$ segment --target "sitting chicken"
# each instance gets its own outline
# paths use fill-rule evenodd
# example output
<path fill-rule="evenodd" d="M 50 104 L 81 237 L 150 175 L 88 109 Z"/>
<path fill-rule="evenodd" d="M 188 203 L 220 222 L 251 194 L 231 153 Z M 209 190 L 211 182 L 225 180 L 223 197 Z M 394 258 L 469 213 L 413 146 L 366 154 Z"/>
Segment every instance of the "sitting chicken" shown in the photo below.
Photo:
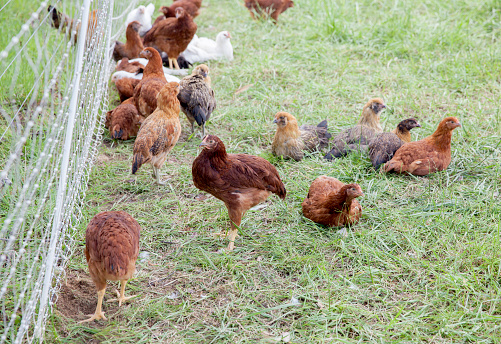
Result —
<path fill-rule="evenodd" d="M 194 161 L 192 166 L 193 184 L 199 189 L 207 192 L 224 202 L 228 210 L 231 223 L 231 227 L 228 250 L 234 250 L 234 243 L 242 218 L 246 211 L 264 201 L 273 193 L 282 199 L 286 198 L 286 190 L 275 167 L 266 160 L 260 157 L 244 154 L 227 154 L 223 142 L 217 137 L 213 135 L 207 135 L 201 143 L 202 151 Z"/>
<path fill-rule="evenodd" d="M 351 128 L 347 129 L 336 135 L 333 139 L 333 148 L 326 154 L 325 159 L 330 160 L 341 157 L 352 151 L 366 151 L 370 143 L 374 140 L 377 135 L 383 131 L 380 125 L 380 112 L 387 107 L 386 106 L 381 98 L 373 98 L 364 107 L 362 111 L 362 115 L 357 125 Z"/>
<path fill-rule="evenodd" d="M 135 106 L 132 97 L 123 102 L 113 110 L 107 112 L 105 125 L 109 130 L 111 138 L 116 139 L 126 140 L 136 136 L 144 117 L 140 115 Z"/>
<path fill-rule="evenodd" d="M 327 121 L 325 120 L 316 126 L 306 125 L 299 127 L 296 118 L 292 115 L 286 112 L 278 112 L 273 122 L 277 124 L 277 130 L 272 145 L 272 153 L 277 156 L 282 156 L 285 158 L 291 158 L 297 161 L 303 160 L 304 155 L 304 151 L 312 152 L 316 150 L 320 151 L 328 146 L 328 141 L 331 136 L 327 130 Z"/>
<path fill-rule="evenodd" d="M 445 170 L 451 162 L 451 145 L 452 131 L 456 128 L 462 126 L 456 117 L 447 117 L 440 122 L 435 132 L 430 136 L 418 141 L 406 143 L 398 149 L 392 159 L 385 164 L 383 168 L 384 173 L 393 171 L 397 173 L 402 173 L 407 172 L 414 175 L 422 176 L 439 171 Z"/>
<path fill-rule="evenodd" d="M 150 30 L 152 26 L 151 22 L 151 18 L 154 12 L 155 5 L 151 3 L 147 6 L 139 6 L 138 8 L 133 10 L 128 14 L 125 25 L 127 27 L 130 22 L 135 21 L 139 22 L 142 25 L 139 29 L 139 35 L 142 37 Z"/>
<path fill-rule="evenodd" d="M 411 135 L 410 130 L 416 127 L 422 127 L 413 117 L 400 122 L 395 130 L 391 132 L 385 132 L 378 135 L 370 144 L 368 148 L 369 150 L 369 157 L 375 169 L 378 169 L 380 165 L 385 163 L 391 159 L 396 151 L 405 143 L 411 141 Z"/>
<path fill-rule="evenodd" d="M 190 76 L 183 78 L 180 83 L 181 87 L 178 97 L 181 106 L 181 110 L 185 113 L 191 125 L 192 133 L 194 133 L 194 122 L 196 121 L 199 126 L 202 125 L 202 137 L 205 137 L 205 124 L 209 119 L 211 114 L 216 107 L 216 103 L 214 91 L 211 89 L 210 85 L 209 68 L 203 64 L 196 67 Z"/>
<path fill-rule="evenodd" d="M 122 71 L 113 74 L 111 80 L 114 83 L 119 95 L 120 101 L 121 103 L 128 99 L 133 97 L 134 89 L 139 83 L 141 79 L 135 78 L 136 74 L 129 73 Z"/>
<path fill-rule="evenodd" d="M 135 174 L 140 167 L 146 163 L 150 163 L 153 168 L 153 177 L 156 178 L 156 184 L 163 185 L 166 183 L 160 181 L 160 170 L 167 158 L 168 153 L 170 152 L 177 142 L 181 133 L 181 126 L 179 118 L 180 106 L 177 97 L 180 87 L 178 83 L 174 82 L 170 82 L 163 87 L 158 94 L 157 99 L 157 108 L 151 115 L 146 118 L 141 126 L 134 144 L 133 153 L 133 157 L 132 174 Z"/>
<path fill-rule="evenodd" d="M 323 175 L 315 179 L 310 186 L 309 192 L 302 204 L 302 208 L 304 216 L 317 223 L 327 226 L 342 226 L 356 224 L 359 220 L 362 213 L 362 208 L 356 198 L 364 195 L 358 184 L 345 184 L 335 178 Z"/>
<path fill-rule="evenodd" d="M 81 322 L 88 322 L 101 319 L 107 320 L 102 309 L 102 304 L 106 288 L 107 280 L 115 281 L 119 280 L 121 285 L 121 290 L 118 294 L 118 298 L 109 301 L 118 301 L 120 307 L 123 302 L 135 296 L 124 297 L 126 282 L 131 278 L 135 271 L 135 264 L 139 253 L 140 227 L 138 223 L 132 216 L 125 212 L 121 211 L 107 211 L 95 215 L 88 225 L 86 232 L 86 243 L 85 254 L 89 269 L 90 275 L 96 286 L 98 295 L 98 303 L 94 314 L 88 319 Z"/>
<path fill-rule="evenodd" d="M 126 42 L 125 44 L 118 41 L 115 42 L 115 45 L 113 55 L 114 60 L 117 61 L 121 60 L 122 58 L 126 58 L 131 59 L 138 58 L 140 53 L 143 49 L 143 44 L 138 32 L 141 26 L 140 22 L 134 21 L 127 26 L 126 33 Z"/>

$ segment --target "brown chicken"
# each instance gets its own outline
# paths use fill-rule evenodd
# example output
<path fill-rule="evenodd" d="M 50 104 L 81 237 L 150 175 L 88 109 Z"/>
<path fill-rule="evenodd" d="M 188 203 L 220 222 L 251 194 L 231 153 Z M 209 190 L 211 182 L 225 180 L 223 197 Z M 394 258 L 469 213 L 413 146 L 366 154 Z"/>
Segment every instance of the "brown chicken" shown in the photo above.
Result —
<path fill-rule="evenodd" d="M 167 158 L 168 153 L 170 152 L 177 142 L 181 133 L 181 126 L 179 118 L 180 106 L 177 97 L 180 87 L 178 83 L 174 82 L 169 82 L 158 92 L 157 101 L 158 107 L 150 116 L 145 119 L 140 129 L 134 144 L 133 155 L 132 175 L 144 164 L 151 163 L 153 170 L 153 176 L 156 180 L 157 184 L 162 185 L 166 183 L 160 181 L 160 170 Z"/>
<path fill-rule="evenodd" d="M 96 286 L 98 295 L 98 303 L 94 314 L 88 319 L 81 322 L 87 322 L 102 319 L 107 320 L 102 309 L 102 304 L 106 288 L 107 280 L 115 281 L 119 280 L 121 285 L 121 291 L 117 292 L 118 298 L 109 301 L 118 301 L 120 307 L 123 302 L 135 296 L 124 297 L 126 282 L 131 278 L 135 271 L 135 264 L 139 253 L 140 227 L 138 223 L 132 216 L 125 212 L 121 211 L 108 211 L 102 212 L 93 217 L 87 227 L 86 234 L 86 243 L 85 254 L 89 269 L 90 275 Z"/>
<path fill-rule="evenodd" d="M 180 69 L 177 60 L 179 54 L 185 50 L 197 31 L 197 25 L 189 14 L 182 8 L 178 7 L 176 10 L 176 17 L 164 19 L 152 27 L 144 37 L 144 46 L 153 47 L 167 54 L 169 59 L 169 68 L 173 69 L 173 64 L 176 69 Z"/>
<path fill-rule="evenodd" d="M 202 4 L 202 0 L 187 0 L 189 1 L 195 5 L 199 9 L 200 9 Z M 174 0 L 173 2 L 174 4 L 178 2 L 184 1 L 186 0 Z"/>
<path fill-rule="evenodd" d="M 116 71 L 125 71 L 131 73 L 143 73 L 144 71 L 144 65 L 137 61 L 131 62 L 130 62 L 128 58 L 122 58 L 116 67 Z"/>
<path fill-rule="evenodd" d="M 422 127 L 413 117 L 400 122 L 397 126 L 397 128 L 391 132 L 385 132 L 378 135 L 370 144 L 368 148 L 369 150 L 369 157 L 375 169 L 378 169 L 380 165 L 385 163 L 391 159 L 396 151 L 405 143 L 411 141 L 411 135 L 410 130 L 416 127 Z"/>
<path fill-rule="evenodd" d="M 49 5 L 48 10 L 51 20 L 51 24 L 54 28 L 62 30 L 61 31 L 65 28 L 70 39 L 76 44 L 78 37 L 81 25 L 79 21 L 76 26 L 75 25 L 74 20 L 67 15 L 58 11 L 55 7 Z M 89 39 L 93 34 L 97 25 L 97 10 L 93 10 L 90 15 L 89 20 L 89 27 L 87 32 L 86 39 Z M 73 36 L 74 32 L 75 30 L 75 35 Z"/>
<path fill-rule="evenodd" d="M 276 156 L 281 156 L 285 158 L 291 158 L 297 161 L 303 160 L 304 155 L 304 151 L 312 152 L 317 150 L 320 151 L 327 147 L 329 138 L 331 137 L 327 130 L 327 121 L 325 120 L 316 126 L 308 125 L 303 125 L 299 128 L 296 118 L 292 115 L 286 112 L 278 112 L 273 122 L 277 124 L 277 130 L 272 145 L 272 153 Z"/>
<path fill-rule="evenodd" d="M 202 137 L 205 137 L 205 124 L 209 119 L 211 114 L 216 107 L 216 103 L 214 91 L 211 89 L 210 85 L 209 68 L 204 64 L 198 66 L 193 70 L 192 74 L 182 79 L 180 83 L 181 87 L 181 90 L 178 96 L 183 113 L 185 113 L 191 125 L 192 133 L 194 133 L 194 122 L 196 121 L 199 126 L 202 126 Z"/>
<path fill-rule="evenodd" d="M 159 12 L 164 14 L 156 18 L 154 25 L 158 24 L 162 20 L 171 17 L 176 17 L 176 8 L 181 7 L 193 18 L 199 15 L 198 7 L 194 3 L 189 0 L 179 0 L 175 2 L 169 7 L 165 6 L 160 7 Z"/>
<path fill-rule="evenodd" d="M 445 170 L 451 162 L 451 145 L 452 131 L 456 128 L 462 126 L 456 117 L 447 117 L 441 121 L 436 130 L 433 134 L 421 140 L 407 143 L 398 149 L 392 159 L 385 164 L 383 168 L 384 173 L 393 171 L 399 173 L 407 172 L 414 175 L 422 176 L 439 171 Z"/>
<path fill-rule="evenodd" d="M 123 102 L 128 99 L 132 97 L 133 97 L 135 87 L 138 85 L 141 80 L 139 79 L 125 77 L 123 78 L 118 78 L 115 76 L 112 77 L 112 82 L 114 82 L 119 95 L 120 101 L 121 102 Z"/>
<path fill-rule="evenodd" d="M 279 15 L 284 12 L 290 7 L 294 7 L 294 2 L 291 0 L 245 0 L 245 5 L 250 12 L 252 18 L 255 19 L 255 12 L 258 16 L 263 17 L 266 15 L 270 16 L 276 23 Z"/>
<path fill-rule="evenodd" d="M 113 110 L 107 112 L 106 120 L 105 124 L 109 131 L 111 138 L 116 139 L 127 140 L 132 137 L 136 136 L 139 130 L 140 126 L 144 119 L 144 117 L 139 114 L 135 106 L 132 98 L 129 98 Z"/>
<path fill-rule="evenodd" d="M 365 105 L 362 111 L 362 115 L 357 125 L 351 128 L 347 129 L 336 135 L 333 139 L 333 148 L 326 154 L 325 159 L 330 160 L 344 156 L 352 151 L 365 151 L 368 149 L 368 145 L 375 139 L 377 135 L 383 131 L 380 124 L 380 112 L 387 107 L 386 106 L 381 98 L 373 98 Z"/>
<path fill-rule="evenodd" d="M 138 58 L 140 53 L 144 48 L 139 32 L 141 25 L 138 21 L 134 21 L 129 23 L 126 30 L 126 42 L 125 44 L 118 41 L 115 42 L 115 45 L 113 55 L 114 60 L 118 61 L 125 57 L 126 58 L 131 59 Z"/>
<path fill-rule="evenodd" d="M 327 226 L 342 226 L 356 224 L 359 220 L 362 213 L 362 208 L 356 198 L 364 195 L 358 184 L 345 184 L 335 178 L 323 175 L 315 179 L 310 186 L 309 192 L 302 204 L 302 208 L 304 216 L 317 223 Z"/>
<path fill-rule="evenodd" d="M 246 211 L 264 201 L 273 193 L 282 199 L 286 198 L 286 190 L 275 167 L 266 160 L 260 157 L 244 154 L 227 154 L 223 142 L 217 137 L 213 135 L 207 135 L 200 145 L 203 149 L 193 163 L 192 168 L 193 184 L 199 189 L 209 193 L 225 203 L 228 210 L 231 226 L 228 250 L 234 250 L 234 243 L 242 218 Z M 225 236 L 222 230 L 219 235 Z"/>
<path fill-rule="evenodd" d="M 153 48 L 147 48 L 140 53 L 140 56 L 148 59 L 148 63 L 144 68 L 143 77 L 136 87 L 135 86 L 133 96 L 136 107 L 141 115 L 147 117 L 157 108 L 157 95 L 160 90 L 167 82 L 163 70 L 162 60 L 159 53 Z"/>

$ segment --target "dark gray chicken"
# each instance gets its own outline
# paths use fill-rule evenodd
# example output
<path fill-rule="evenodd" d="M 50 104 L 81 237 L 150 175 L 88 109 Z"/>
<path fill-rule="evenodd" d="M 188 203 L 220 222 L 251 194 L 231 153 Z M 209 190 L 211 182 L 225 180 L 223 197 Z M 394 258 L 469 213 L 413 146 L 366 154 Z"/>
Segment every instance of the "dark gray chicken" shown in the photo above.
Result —
<path fill-rule="evenodd" d="M 211 89 L 210 84 L 209 69 L 205 64 L 201 64 L 194 69 L 192 74 L 182 79 L 180 83 L 181 87 L 181 90 L 178 96 L 183 113 L 186 115 L 191 125 L 192 133 L 194 132 L 194 121 L 200 126 L 202 126 L 202 137 L 205 137 L 205 124 L 209 119 L 211 114 L 216 107 L 216 103 L 214 91 Z"/>

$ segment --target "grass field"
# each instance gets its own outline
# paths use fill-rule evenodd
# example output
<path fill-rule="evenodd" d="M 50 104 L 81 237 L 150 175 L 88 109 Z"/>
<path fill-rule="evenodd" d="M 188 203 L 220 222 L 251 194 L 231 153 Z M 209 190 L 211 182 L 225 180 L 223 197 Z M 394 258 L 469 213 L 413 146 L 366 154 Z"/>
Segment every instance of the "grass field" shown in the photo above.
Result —
<path fill-rule="evenodd" d="M 149 166 L 140 169 L 136 184 L 129 182 L 133 142 L 112 141 L 106 134 L 89 185 L 84 213 L 89 221 L 100 210 L 125 210 L 135 217 L 142 227 L 138 272 L 128 285 L 127 293 L 139 296 L 119 309 L 117 303 L 103 303 L 108 320 L 82 325 L 75 323 L 94 311 L 97 298 L 83 255 L 86 222 L 81 224 L 81 246 L 69 264 L 66 281 L 47 326 L 48 343 L 343 343 L 365 342 L 388 343 L 501 343 L 501 281 L 500 277 L 501 219 L 501 115 L 500 111 L 501 31 L 501 0 L 425 1 L 394 0 L 362 1 L 322 0 L 296 0 L 295 7 L 282 14 L 278 25 L 251 20 L 242 0 L 206 0 L 197 21 L 199 36 L 215 37 L 220 30 L 229 30 L 233 36 L 234 62 L 209 62 L 218 105 L 206 129 L 221 138 L 230 153 L 248 153 L 266 157 L 277 166 L 289 194 L 284 202 L 273 196 L 266 203 L 266 207 L 246 214 L 234 253 L 224 252 L 227 241 L 212 238 L 210 234 L 230 226 L 227 211 L 221 202 L 195 188 L 191 179 L 191 163 L 198 152 L 199 136 L 187 141 L 190 126 L 182 113 L 183 135 L 162 170 L 167 186 L 154 185 Z M 372 97 L 383 97 L 389 108 L 381 115 L 384 128 L 390 131 L 403 118 L 416 117 L 423 127 L 412 132 L 416 140 L 431 134 L 444 116 L 458 116 L 464 126 L 453 133 L 452 162 L 446 171 L 426 177 L 386 175 L 375 172 L 366 155 L 356 154 L 329 163 L 318 153 L 300 162 L 276 160 L 269 152 L 275 129 L 272 118 L 279 109 L 293 113 L 301 124 L 315 124 L 326 118 L 332 134 L 357 122 L 363 105 Z M 312 181 L 321 174 L 360 184 L 366 196 L 360 199 L 365 214 L 344 238 L 337 230 L 319 226 L 302 217 L 300 205 Z M 113 297 L 115 285 L 109 283 L 105 300 Z"/>

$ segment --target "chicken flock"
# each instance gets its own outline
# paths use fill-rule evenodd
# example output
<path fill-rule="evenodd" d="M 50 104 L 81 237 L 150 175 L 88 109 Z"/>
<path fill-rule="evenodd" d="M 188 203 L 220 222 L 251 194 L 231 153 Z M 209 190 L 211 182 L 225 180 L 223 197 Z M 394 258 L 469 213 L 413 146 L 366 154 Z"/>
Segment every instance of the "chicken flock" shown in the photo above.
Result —
<path fill-rule="evenodd" d="M 201 151 L 192 164 L 192 176 L 195 187 L 212 195 L 223 202 L 228 211 L 230 222 L 229 232 L 222 230 L 217 235 L 229 238 L 228 251 L 233 251 L 243 216 L 249 209 L 265 201 L 274 194 L 284 201 L 287 191 L 277 170 L 267 159 L 246 154 L 228 154 L 222 140 L 214 135 L 206 135 L 206 124 L 217 107 L 216 94 L 212 88 L 209 67 L 204 64 L 197 65 L 189 76 L 184 67 L 215 59 L 233 60 L 232 37 L 228 31 L 221 31 L 214 40 L 196 35 L 197 25 L 193 20 L 201 11 L 202 0 L 176 0 L 170 5 L 161 7 L 159 16 L 152 22 L 154 5 L 140 6 L 127 16 L 125 43 L 115 42 L 113 57 L 117 63 L 112 79 L 119 95 L 120 105 L 107 113 L 105 123 L 112 139 L 128 140 L 135 137 L 132 155 L 132 175 L 136 174 L 144 164 L 152 165 L 152 176 L 157 184 L 164 185 L 160 172 L 169 154 L 180 138 L 182 129 L 179 113 L 184 112 L 191 127 L 191 139 L 195 133 L 194 123 L 201 127 Z M 375 170 L 381 173 L 405 173 L 422 176 L 446 169 L 451 161 L 451 132 L 462 125 L 456 117 L 447 117 L 442 120 L 433 134 L 419 141 L 411 141 L 411 130 L 422 125 L 414 118 L 403 119 L 392 132 L 384 132 L 380 122 L 381 115 L 387 107 L 382 98 L 372 98 L 363 107 L 359 121 L 353 126 L 334 135 L 328 132 L 327 119 L 316 125 L 300 124 L 294 115 L 283 111 L 275 114 L 273 121 L 277 127 L 270 149 L 271 153 L 281 159 L 301 160 L 317 152 L 325 152 L 325 160 L 339 159 L 354 152 L 368 155 Z M 107 279 L 121 281 L 121 289 L 116 300 L 120 303 L 130 298 L 124 297 L 126 281 L 133 275 L 139 250 L 140 225 L 128 213 L 110 211 L 97 214 L 88 225 L 86 233 L 86 256 L 91 276 L 98 290 L 98 302 L 95 313 L 87 321 L 106 319 L 101 309 Z M 365 196 L 362 189 L 357 183 L 344 183 L 333 177 L 322 175 L 313 181 L 302 203 L 302 212 L 305 218 L 327 227 L 354 226 L 362 217 L 362 206 L 357 198 Z M 252 18 L 269 17 L 276 25 L 279 15 L 294 5 L 293 0 L 244 0 Z M 73 27 L 72 19 L 50 6 L 49 10 L 55 28 Z"/>

